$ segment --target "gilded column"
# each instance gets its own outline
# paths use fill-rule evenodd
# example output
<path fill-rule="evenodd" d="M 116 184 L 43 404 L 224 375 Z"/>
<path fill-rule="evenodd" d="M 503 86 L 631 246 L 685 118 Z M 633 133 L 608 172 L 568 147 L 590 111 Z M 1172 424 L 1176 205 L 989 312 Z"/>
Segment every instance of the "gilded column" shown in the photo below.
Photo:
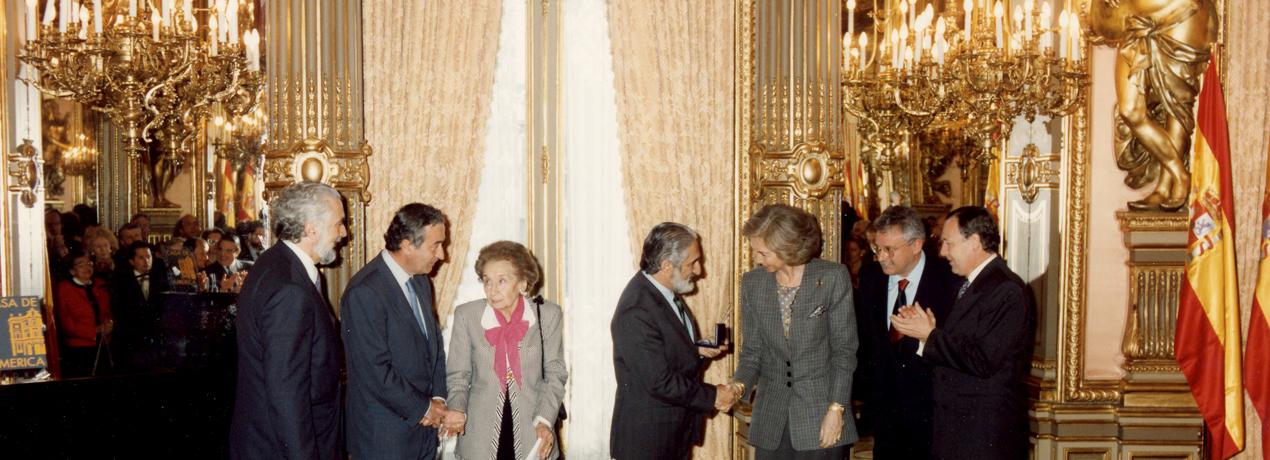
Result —
<path fill-rule="evenodd" d="M 363 134 L 361 0 L 280 0 L 269 3 L 265 12 L 267 94 L 265 105 L 269 120 L 264 171 L 265 199 L 288 185 L 301 181 L 323 182 L 335 187 L 345 197 L 349 242 L 343 247 L 338 264 L 326 271 L 326 284 L 333 304 L 338 302 L 337 295 L 366 258 L 366 207 L 371 197 L 367 191 L 370 179 L 367 158 L 372 151 Z"/>
<path fill-rule="evenodd" d="M 837 0 L 796 1 L 791 0 L 757 0 L 753 10 L 753 77 L 750 103 L 747 156 L 738 166 L 743 172 L 739 219 L 743 220 L 764 204 L 785 203 L 805 209 L 819 217 L 824 237 L 823 259 L 838 260 L 841 219 L 840 212 L 844 189 L 844 144 L 840 81 L 842 2 Z M 747 255 L 742 252 L 742 266 L 746 266 Z"/>

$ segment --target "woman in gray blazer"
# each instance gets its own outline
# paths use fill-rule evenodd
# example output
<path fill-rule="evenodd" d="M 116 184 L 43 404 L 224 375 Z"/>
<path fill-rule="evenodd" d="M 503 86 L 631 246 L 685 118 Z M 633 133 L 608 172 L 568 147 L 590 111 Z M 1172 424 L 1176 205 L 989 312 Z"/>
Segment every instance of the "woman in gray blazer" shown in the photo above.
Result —
<path fill-rule="evenodd" d="M 488 297 L 458 306 L 454 314 L 447 366 L 448 406 L 450 411 L 443 423 L 443 435 L 459 435 L 456 454 L 460 459 L 525 459 L 537 442 L 539 459 L 558 458 L 554 429 L 561 406 L 567 374 L 562 351 L 562 310 L 558 305 L 542 302 L 541 297 L 535 297 L 541 274 L 536 258 L 522 244 L 500 240 L 481 249 L 474 267 Z"/>
<path fill-rule="evenodd" d="M 816 217 L 805 211 L 788 205 L 767 205 L 746 222 L 742 231 L 749 240 L 757 268 L 743 275 L 741 287 L 742 337 L 738 366 L 732 381 L 738 396 L 756 392 L 748 440 L 756 448 L 756 459 L 842 459 L 845 447 L 858 439 L 852 415 L 845 413 L 850 400 L 858 342 L 849 270 L 843 265 L 814 257 L 821 247 L 821 232 Z"/>

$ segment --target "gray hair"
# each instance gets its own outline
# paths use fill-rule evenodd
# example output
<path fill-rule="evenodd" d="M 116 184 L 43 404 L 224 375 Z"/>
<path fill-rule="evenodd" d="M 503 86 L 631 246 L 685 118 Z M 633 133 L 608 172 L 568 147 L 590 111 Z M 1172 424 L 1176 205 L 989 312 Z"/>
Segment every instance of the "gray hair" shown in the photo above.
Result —
<path fill-rule="evenodd" d="M 670 261 L 673 266 L 678 266 L 687 256 L 688 250 L 699 237 L 697 233 L 685 225 L 672 222 L 664 222 L 654 227 L 644 240 L 640 263 L 640 269 L 645 273 L 652 275 L 658 272 L 663 261 Z"/>
<path fill-rule="evenodd" d="M 304 228 L 306 223 L 320 226 L 333 218 L 328 207 L 328 199 L 340 204 L 341 197 L 337 190 L 328 185 L 315 182 L 301 182 L 285 187 L 270 204 L 273 216 L 273 235 L 280 240 L 298 243 L 304 235 Z"/>
<path fill-rule="evenodd" d="M 925 240 L 927 235 L 925 225 L 919 213 L 911 207 L 898 205 L 887 208 L 872 224 L 872 229 L 879 233 L 892 228 L 899 228 L 907 241 Z"/>

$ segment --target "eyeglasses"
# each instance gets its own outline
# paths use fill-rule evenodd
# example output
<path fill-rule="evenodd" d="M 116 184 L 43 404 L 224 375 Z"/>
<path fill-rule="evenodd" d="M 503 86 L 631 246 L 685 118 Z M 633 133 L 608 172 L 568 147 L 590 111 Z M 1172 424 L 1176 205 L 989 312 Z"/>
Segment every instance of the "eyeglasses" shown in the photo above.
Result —
<path fill-rule="evenodd" d="M 917 240 L 915 239 L 911 239 L 900 245 L 892 247 L 886 246 L 876 245 L 876 253 L 881 256 L 884 256 L 888 258 L 894 256 L 895 252 L 901 249 L 911 245 Z"/>

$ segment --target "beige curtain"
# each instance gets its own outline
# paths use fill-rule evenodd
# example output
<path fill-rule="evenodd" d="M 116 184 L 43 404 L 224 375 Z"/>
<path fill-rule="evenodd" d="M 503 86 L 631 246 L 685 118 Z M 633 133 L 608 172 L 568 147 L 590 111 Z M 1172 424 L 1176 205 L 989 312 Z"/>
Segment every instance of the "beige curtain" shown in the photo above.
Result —
<path fill-rule="evenodd" d="M 630 224 L 631 250 L 637 261 L 644 236 L 654 225 L 667 220 L 686 224 L 701 233 L 706 276 L 699 284 L 699 293 L 687 299 L 703 328 L 719 322 L 730 323 L 732 304 L 734 222 L 733 95 L 733 3 L 720 1 L 690 2 L 671 0 L 611 0 L 609 6 L 623 177 Z M 706 442 L 694 458 L 729 458 L 731 418 L 721 414 L 708 421 Z M 713 363 L 705 380 L 719 383 L 732 374 L 727 359 Z"/>
<path fill-rule="evenodd" d="M 501 4 L 500 0 L 442 1 L 396 0 L 369 0 L 363 5 L 364 27 L 364 61 L 366 136 L 375 151 L 369 159 L 371 174 L 367 226 L 368 259 L 376 256 L 383 245 L 382 235 L 396 210 L 409 202 L 423 202 L 441 209 L 450 219 L 447 259 L 433 280 L 438 314 L 443 322 L 451 310 L 464 267 L 462 262 L 468 246 L 475 199 L 483 160 L 485 127 L 490 111 L 490 99 L 500 27 Z"/>
<path fill-rule="evenodd" d="M 1270 77 L 1270 21 L 1264 0 L 1226 0 L 1227 26 L 1226 47 L 1222 52 L 1229 131 L 1235 203 L 1238 271 L 1240 275 L 1241 316 L 1246 338 L 1258 268 L 1262 199 L 1264 195 L 1268 149 L 1270 145 L 1270 119 L 1268 113 L 1270 102 L 1266 82 Z M 1235 459 L 1262 459 L 1261 420 L 1250 401 L 1245 398 L 1246 437 L 1245 450 Z"/>

